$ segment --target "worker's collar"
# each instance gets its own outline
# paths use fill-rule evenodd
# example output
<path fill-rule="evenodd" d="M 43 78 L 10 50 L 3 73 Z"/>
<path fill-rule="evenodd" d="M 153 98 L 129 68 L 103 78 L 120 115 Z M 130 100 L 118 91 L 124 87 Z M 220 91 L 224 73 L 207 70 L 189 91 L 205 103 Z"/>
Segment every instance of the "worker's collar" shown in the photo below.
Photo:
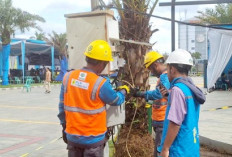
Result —
<path fill-rule="evenodd" d="M 97 74 L 96 72 L 91 69 L 87 68 L 88 67 L 84 67 L 80 70 L 82 70 L 90 72 Z"/>
<path fill-rule="evenodd" d="M 157 76 L 157 78 L 161 78 L 159 77 L 163 74 L 166 74 L 167 72 L 167 68 L 165 68 L 159 76 Z"/>
<path fill-rule="evenodd" d="M 167 73 L 167 68 L 166 68 L 162 71 L 162 75 L 163 74 Z"/>

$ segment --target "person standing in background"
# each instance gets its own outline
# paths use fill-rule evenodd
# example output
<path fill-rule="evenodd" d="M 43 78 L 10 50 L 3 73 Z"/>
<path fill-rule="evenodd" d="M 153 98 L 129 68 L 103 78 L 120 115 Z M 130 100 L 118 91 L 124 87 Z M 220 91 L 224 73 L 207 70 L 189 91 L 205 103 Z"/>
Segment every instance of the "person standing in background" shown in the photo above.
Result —
<path fill-rule="evenodd" d="M 49 68 L 46 68 L 45 82 L 45 91 L 46 89 L 45 93 L 50 93 L 51 91 L 50 83 L 51 81 L 51 73 Z"/>
<path fill-rule="evenodd" d="M 41 79 L 44 80 L 45 80 L 46 74 L 46 67 L 43 65 L 41 72 Z"/>

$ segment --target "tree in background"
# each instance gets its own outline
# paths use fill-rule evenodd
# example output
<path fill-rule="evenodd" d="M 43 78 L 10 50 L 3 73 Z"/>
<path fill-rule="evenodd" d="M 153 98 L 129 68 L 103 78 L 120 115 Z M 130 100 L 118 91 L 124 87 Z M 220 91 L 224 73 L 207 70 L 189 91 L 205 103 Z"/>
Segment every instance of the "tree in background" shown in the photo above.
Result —
<path fill-rule="evenodd" d="M 32 39 L 40 40 L 47 41 L 48 40 L 44 32 L 38 32 L 36 31 L 34 36 L 30 37 Z"/>
<path fill-rule="evenodd" d="M 126 105 L 126 125 L 121 129 L 118 143 L 116 146 L 116 156 L 126 156 L 132 153 L 131 156 L 135 157 L 138 156 L 150 156 L 153 154 L 152 137 L 148 133 L 148 125 L 147 110 L 145 107 L 145 100 L 140 98 L 136 99 L 131 97 L 127 98 L 127 100 L 132 103 Z M 144 43 L 149 43 L 151 35 L 159 29 L 152 29 L 152 25 L 150 23 L 151 14 L 152 14 L 159 0 L 152 1 L 148 0 L 116 0 L 112 2 L 117 9 L 119 14 L 119 23 L 120 37 L 121 39 L 132 40 Z M 120 55 L 125 59 L 126 63 L 123 69 L 123 74 L 119 75 L 120 79 L 129 82 L 133 87 L 137 87 L 141 90 L 145 90 L 149 89 L 149 71 L 145 70 L 143 65 L 144 61 L 144 56 L 152 47 L 145 44 L 136 44 L 124 42 L 121 42 L 121 46 L 122 44 L 124 49 Z M 130 131 L 131 133 L 131 137 L 129 137 Z M 129 144 L 126 143 L 130 140 Z M 148 15 L 144 14 L 148 13 Z"/>
<path fill-rule="evenodd" d="M 231 24 L 232 22 L 232 4 L 230 3 L 228 4 L 219 4 L 215 6 L 215 9 L 209 9 L 209 8 L 204 11 L 206 12 L 200 11 L 197 12 L 201 15 L 197 16 L 201 21 L 201 23 L 208 24 Z"/>
<path fill-rule="evenodd" d="M 201 53 L 197 52 L 195 52 L 191 54 L 194 60 L 199 59 L 201 59 Z"/>
<path fill-rule="evenodd" d="M 64 75 L 67 71 L 68 65 L 67 60 L 68 56 L 67 47 L 67 42 L 66 33 L 61 33 L 59 34 L 54 31 L 52 31 L 52 34 L 48 34 L 48 39 L 46 39 L 48 43 L 49 43 L 54 46 L 55 50 L 57 50 L 59 53 L 59 58 L 61 65 L 61 70 L 57 78 L 55 79 L 58 81 L 62 81 Z"/>
<path fill-rule="evenodd" d="M 54 31 L 52 31 L 52 34 L 48 34 L 48 37 L 47 42 L 54 45 L 55 49 L 57 49 L 59 51 L 60 55 L 61 56 L 65 56 L 67 59 L 68 54 L 67 53 L 67 42 L 66 33 L 61 33 L 59 34 Z"/>
<path fill-rule="evenodd" d="M 43 18 L 38 15 L 34 15 L 20 9 L 12 7 L 12 0 L 0 0 L 0 31 L 2 43 L 2 59 L 2 64 L 3 70 L 2 68 L 3 74 L 3 79 L 2 84 L 5 85 L 9 85 L 8 81 L 9 61 L 11 35 L 13 35 L 14 34 L 16 30 L 20 30 L 23 33 L 31 28 L 35 28 L 36 29 L 41 30 L 37 23 L 38 22 L 46 22 Z"/>
<path fill-rule="evenodd" d="M 192 57 L 194 62 L 194 66 L 196 69 L 196 73 L 198 73 L 198 65 L 197 60 L 200 59 L 201 59 L 201 53 L 197 52 L 195 52 L 191 54 Z"/>

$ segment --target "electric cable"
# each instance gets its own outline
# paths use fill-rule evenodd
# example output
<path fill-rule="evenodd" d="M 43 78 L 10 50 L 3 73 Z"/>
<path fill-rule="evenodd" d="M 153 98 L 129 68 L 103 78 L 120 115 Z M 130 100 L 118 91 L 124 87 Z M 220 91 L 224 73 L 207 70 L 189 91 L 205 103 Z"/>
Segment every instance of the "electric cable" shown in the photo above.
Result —
<path fill-rule="evenodd" d="M 172 19 L 164 17 L 151 14 L 139 12 L 140 11 L 134 11 L 129 9 L 125 9 L 112 6 L 108 6 L 102 5 L 102 7 L 110 9 L 114 9 L 124 11 L 126 11 L 142 15 L 150 17 L 152 17 L 160 19 L 167 21 L 170 21 L 171 23 Z M 232 30 L 232 28 L 224 28 L 211 25 L 207 25 L 195 23 L 190 23 L 182 21 L 176 20 L 173 21 L 176 23 L 183 24 L 185 25 L 196 26 L 210 28 L 222 30 Z"/>

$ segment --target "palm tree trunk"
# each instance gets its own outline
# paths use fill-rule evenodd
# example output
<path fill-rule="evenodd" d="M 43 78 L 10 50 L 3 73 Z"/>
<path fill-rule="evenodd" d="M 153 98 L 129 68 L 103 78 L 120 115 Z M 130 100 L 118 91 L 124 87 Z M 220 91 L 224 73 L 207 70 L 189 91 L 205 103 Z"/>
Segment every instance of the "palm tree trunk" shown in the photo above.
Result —
<path fill-rule="evenodd" d="M 120 132 L 119 139 L 116 145 L 116 157 L 127 156 L 139 157 L 144 156 L 152 156 L 154 147 L 153 140 L 151 136 L 148 132 L 148 119 L 147 110 L 145 107 L 145 99 L 139 98 L 138 99 L 134 98 L 128 97 L 129 104 L 126 105 L 126 124 L 122 128 Z M 159 0 L 152 1 L 140 0 L 115 0 L 114 3 L 118 10 L 120 18 L 119 22 L 120 30 L 120 38 L 128 40 L 133 40 L 142 42 L 149 43 L 150 38 L 158 29 L 151 29 L 150 16 L 142 15 L 148 12 L 151 14 L 155 8 L 155 7 Z M 126 63 L 123 70 L 123 75 L 121 79 L 126 81 L 133 85 L 133 86 L 145 91 L 149 89 L 149 81 L 148 83 L 149 72 L 143 67 L 144 61 L 144 57 L 146 53 L 151 49 L 151 46 L 140 45 L 131 43 L 121 43 L 125 48 L 121 55 L 125 59 Z"/>

